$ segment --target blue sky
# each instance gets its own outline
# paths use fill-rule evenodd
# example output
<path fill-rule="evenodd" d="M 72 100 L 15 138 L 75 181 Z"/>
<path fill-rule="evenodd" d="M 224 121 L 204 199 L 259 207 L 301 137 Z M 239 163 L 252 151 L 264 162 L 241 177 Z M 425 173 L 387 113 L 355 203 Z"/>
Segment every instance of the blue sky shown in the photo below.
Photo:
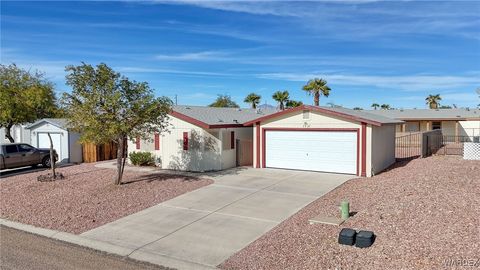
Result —
<path fill-rule="evenodd" d="M 480 1 L 391 1 L 257 2 L 239 1 L 235 2 L 171 1 L 141 2 L 40 2 L 1 1 L 1 64 L 8 64 L 14 62 L 24 68 L 43 70 L 55 84 L 57 92 L 70 91 L 65 84 L 65 66 L 83 61 L 92 64 L 104 62 L 131 79 L 149 82 L 157 94 L 173 98 L 177 94 L 179 104 L 206 105 L 213 101 L 217 94 L 229 94 L 243 107 L 243 97 L 253 91 L 263 96 L 262 103 L 275 104 L 270 95 L 277 90 L 289 90 L 292 98 L 311 104 L 313 99 L 300 89 L 308 79 L 315 77 L 325 78 L 332 89 L 330 97 L 321 99 L 321 105 L 331 102 L 348 107 L 358 106 L 367 108 L 373 103 L 387 103 L 396 108 L 425 108 L 424 99 L 429 94 L 442 94 L 442 104 L 475 107 L 480 101 L 474 90 L 480 86 Z"/>

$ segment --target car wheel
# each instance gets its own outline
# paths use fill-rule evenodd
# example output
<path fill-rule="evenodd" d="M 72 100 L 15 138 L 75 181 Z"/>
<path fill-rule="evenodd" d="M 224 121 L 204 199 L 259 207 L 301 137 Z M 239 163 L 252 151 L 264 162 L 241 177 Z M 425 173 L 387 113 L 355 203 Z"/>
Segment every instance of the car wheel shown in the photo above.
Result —
<path fill-rule="evenodd" d="M 42 165 L 45 167 L 51 167 L 51 161 L 50 157 L 46 156 L 48 157 L 44 157 L 42 161 Z"/>

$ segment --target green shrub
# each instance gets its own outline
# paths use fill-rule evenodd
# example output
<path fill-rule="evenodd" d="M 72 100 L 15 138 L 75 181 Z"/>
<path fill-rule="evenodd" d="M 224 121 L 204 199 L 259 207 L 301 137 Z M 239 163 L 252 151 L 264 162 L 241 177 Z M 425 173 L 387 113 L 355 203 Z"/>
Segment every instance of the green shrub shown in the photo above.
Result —
<path fill-rule="evenodd" d="M 149 152 L 133 152 L 129 154 L 129 158 L 132 164 L 138 166 L 151 166 L 155 164 L 155 158 L 153 154 Z"/>

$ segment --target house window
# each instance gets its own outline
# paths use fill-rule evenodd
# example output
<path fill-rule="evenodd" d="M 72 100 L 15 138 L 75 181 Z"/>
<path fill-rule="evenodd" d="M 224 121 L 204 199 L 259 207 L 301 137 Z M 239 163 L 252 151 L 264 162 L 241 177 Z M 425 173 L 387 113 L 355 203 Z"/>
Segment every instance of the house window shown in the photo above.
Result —
<path fill-rule="evenodd" d="M 159 133 L 155 133 L 154 136 L 154 142 L 155 150 L 160 150 L 160 140 Z"/>
<path fill-rule="evenodd" d="M 183 150 L 188 150 L 188 132 L 183 132 Z"/>
<path fill-rule="evenodd" d="M 432 130 L 442 129 L 440 128 L 442 128 L 441 123 L 442 122 L 432 122 Z"/>
<path fill-rule="evenodd" d="M 234 131 L 231 131 L 231 139 L 230 141 L 231 149 L 234 149 L 235 147 L 235 135 Z"/>
<path fill-rule="evenodd" d="M 303 119 L 309 119 L 309 110 L 304 110 L 303 113 Z"/>
<path fill-rule="evenodd" d="M 136 137 L 136 148 L 138 151 L 141 147 L 140 137 Z"/>

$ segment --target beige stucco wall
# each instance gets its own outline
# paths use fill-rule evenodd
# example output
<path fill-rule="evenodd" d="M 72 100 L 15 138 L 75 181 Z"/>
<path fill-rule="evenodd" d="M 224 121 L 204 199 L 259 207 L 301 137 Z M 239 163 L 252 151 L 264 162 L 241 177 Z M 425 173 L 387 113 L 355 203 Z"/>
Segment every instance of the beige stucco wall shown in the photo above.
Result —
<path fill-rule="evenodd" d="M 456 134 L 455 127 L 456 129 L 456 121 L 441 121 L 442 133 L 443 135 L 450 136 L 455 136 Z"/>
<path fill-rule="evenodd" d="M 360 130 L 359 136 L 361 136 L 361 123 L 354 121 L 347 120 L 337 117 L 329 116 L 316 112 L 309 111 L 309 119 L 303 119 L 303 112 L 294 112 L 271 119 L 269 119 L 261 123 L 260 128 L 260 167 L 263 167 L 262 148 L 262 137 L 264 128 L 356 128 Z M 371 127 L 367 127 L 367 147 L 366 170 L 367 176 L 370 176 L 371 168 L 371 147 L 369 146 L 371 142 Z M 257 161 L 257 141 L 254 139 L 253 147 L 254 147 L 253 155 L 254 159 L 254 167 L 256 167 Z M 361 139 L 359 147 L 360 147 L 359 165 L 361 168 L 362 161 L 361 148 L 362 150 Z M 256 127 L 254 124 L 253 131 L 253 137 L 256 138 Z M 392 125 L 393 132 L 392 139 L 394 142 L 395 126 Z"/>
<path fill-rule="evenodd" d="M 129 140 L 129 153 L 136 151 L 147 151 L 153 153 L 156 158 L 158 166 L 164 169 L 182 170 L 191 171 L 206 171 L 219 170 L 231 168 L 236 166 L 236 149 L 230 149 L 231 131 L 235 131 L 235 139 L 247 139 L 252 140 L 252 131 L 251 127 L 239 128 L 204 129 L 172 116 L 169 118 L 170 128 L 161 134 L 160 139 L 160 150 L 155 150 L 154 143 L 154 135 L 151 136 L 151 140 L 147 141 L 142 140 L 140 150 L 136 149 L 135 141 Z M 188 132 L 189 136 L 189 150 L 183 150 L 183 132 Z"/>
<path fill-rule="evenodd" d="M 367 165 L 367 172 L 371 172 L 372 174 L 376 174 L 382 171 L 387 168 L 395 162 L 395 125 L 385 125 L 378 127 L 376 126 L 368 128 L 371 130 L 371 142 L 372 140 L 371 149 L 371 165 L 370 169 Z"/>

